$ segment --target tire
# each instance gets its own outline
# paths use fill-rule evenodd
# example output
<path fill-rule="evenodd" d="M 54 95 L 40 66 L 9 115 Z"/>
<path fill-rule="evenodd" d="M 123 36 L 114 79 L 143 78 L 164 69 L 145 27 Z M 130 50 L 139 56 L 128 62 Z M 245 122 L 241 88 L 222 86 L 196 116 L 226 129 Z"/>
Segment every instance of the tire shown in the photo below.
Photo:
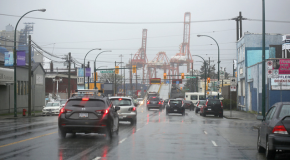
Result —
<path fill-rule="evenodd" d="M 200 116 L 202 116 L 201 112 L 200 111 Z"/>
<path fill-rule="evenodd" d="M 185 110 L 182 114 L 182 116 L 185 116 Z"/>
<path fill-rule="evenodd" d="M 59 129 L 58 132 L 59 138 L 64 139 L 66 136 L 66 132 L 63 130 Z"/>
<path fill-rule="evenodd" d="M 259 153 L 264 153 L 265 151 L 265 147 L 264 149 L 261 145 L 260 147 L 261 139 L 260 138 L 260 134 L 258 131 L 257 145 L 257 149 Z"/>
<path fill-rule="evenodd" d="M 203 113 L 203 116 L 206 117 L 206 113 Z"/>
<path fill-rule="evenodd" d="M 167 110 L 166 111 L 166 115 L 168 115 L 169 114 Z"/>
<path fill-rule="evenodd" d="M 120 134 L 119 133 L 119 121 L 118 123 L 118 127 L 116 131 L 115 132 L 116 135 Z"/>
<path fill-rule="evenodd" d="M 162 108 L 160 106 L 159 111 L 162 111 Z"/>
<path fill-rule="evenodd" d="M 148 106 L 147 108 L 148 112 L 150 109 Z"/>
<path fill-rule="evenodd" d="M 136 119 L 133 119 L 130 121 L 131 125 L 137 124 L 136 123 Z"/>
<path fill-rule="evenodd" d="M 276 157 L 275 156 L 276 150 L 269 150 L 269 143 L 267 139 L 266 146 L 266 158 L 269 159 Z"/>
<path fill-rule="evenodd" d="M 196 108 L 195 112 L 197 115 L 198 112 Z"/>
<path fill-rule="evenodd" d="M 112 139 L 113 135 L 113 134 L 112 130 L 111 125 L 107 127 L 106 136 L 107 141 L 108 140 Z"/>
<path fill-rule="evenodd" d="M 220 116 L 218 117 L 223 118 L 223 113 L 222 113 L 218 115 Z"/>

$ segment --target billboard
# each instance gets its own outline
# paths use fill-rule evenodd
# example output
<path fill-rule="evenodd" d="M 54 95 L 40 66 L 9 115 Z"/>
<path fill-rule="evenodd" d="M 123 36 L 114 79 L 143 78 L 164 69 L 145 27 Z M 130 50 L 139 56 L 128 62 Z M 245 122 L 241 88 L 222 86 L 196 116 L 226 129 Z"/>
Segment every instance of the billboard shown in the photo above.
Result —
<path fill-rule="evenodd" d="M 267 67 L 267 77 L 270 78 L 279 78 L 279 76 L 288 75 L 290 74 L 290 59 L 275 59 L 273 60 L 268 60 L 266 65 Z"/>
<path fill-rule="evenodd" d="M 159 78 L 151 78 L 150 80 L 150 84 L 161 84 L 161 79 Z"/>
<path fill-rule="evenodd" d="M 82 68 L 78 68 L 77 71 L 77 76 L 79 77 L 83 77 L 84 75 L 84 69 Z"/>
<path fill-rule="evenodd" d="M 86 68 L 85 75 L 87 77 L 91 77 L 91 68 Z"/>
<path fill-rule="evenodd" d="M 26 55 L 25 51 L 17 51 L 17 58 L 16 62 L 17 66 L 25 66 Z M 13 52 L 5 52 L 4 65 L 5 66 L 13 66 L 14 60 Z"/>

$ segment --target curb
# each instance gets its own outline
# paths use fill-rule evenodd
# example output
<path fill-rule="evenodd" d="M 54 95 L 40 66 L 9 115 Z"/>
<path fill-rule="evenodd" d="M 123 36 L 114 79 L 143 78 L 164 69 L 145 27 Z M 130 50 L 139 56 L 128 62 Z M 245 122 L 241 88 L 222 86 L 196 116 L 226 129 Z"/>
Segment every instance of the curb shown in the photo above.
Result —
<path fill-rule="evenodd" d="M 222 116 L 227 119 L 233 119 L 242 120 L 244 119 L 234 117 Z"/>

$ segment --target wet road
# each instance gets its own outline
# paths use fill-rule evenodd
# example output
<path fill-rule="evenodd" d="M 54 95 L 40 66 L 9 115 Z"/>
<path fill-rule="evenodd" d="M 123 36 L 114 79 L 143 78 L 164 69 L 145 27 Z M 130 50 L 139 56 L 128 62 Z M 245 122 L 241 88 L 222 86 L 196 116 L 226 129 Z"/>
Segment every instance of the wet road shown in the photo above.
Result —
<path fill-rule="evenodd" d="M 74 137 L 73 135 L 68 135 L 66 139 L 59 139 L 57 132 L 57 116 L 10 119 L 0 120 L 1 129 L 0 130 L 0 159 L 70 159 L 95 160 L 116 159 L 125 160 L 142 159 L 146 160 L 155 159 L 243 159 L 254 159 L 261 160 L 265 159 L 264 154 L 259 154 L 256 149 L 257 131 L 253 126 L 259 124 L 259 121 L 229 119 L 213 117 L 203 117 L 193 111 L 187 110 L 185 116 L 175 114 L 165 115 L 165 111 L 152 110 L 148 111 L 144 106 L 138 106 L 138 119 L 136 125 L 132 125 L 128 122 L 121 122 L 120 127 L 119 135 L 114 137 L 111 141 L 105 139 L 104 135 L 90 134 L 78 134 Z M 275 159 L 287 159 L 284 154 L 278 154 Z"/>

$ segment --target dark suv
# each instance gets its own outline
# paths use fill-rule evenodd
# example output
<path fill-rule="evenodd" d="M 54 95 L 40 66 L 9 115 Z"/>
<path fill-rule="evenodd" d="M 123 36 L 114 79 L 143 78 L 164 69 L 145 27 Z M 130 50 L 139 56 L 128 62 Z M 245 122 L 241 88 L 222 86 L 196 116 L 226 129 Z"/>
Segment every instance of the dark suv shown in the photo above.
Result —
<path fill-rule="evenodd" d="M 213 99 L 208 99 L 205 104 L 205 105 L 200 108 L 200 115 L 204 116 L 205 118 L 205 116 L 210 114 L 216 116 L 218 116 L 222 118 L 223 116 L 223 105 L 221 100 Z"/>
<path fill-rule="evenodd" d="M 150 97 L 148 101 L 147 102 L 147 109 L 149 110 L 153 108 L 156 109 L 162 110 L 162 102 L 160 98 L 158 97 Z"/>
<path fill-rule="evenodd" d="M 119 128 L 119 118 L 117 112 L 121 108 L 117 106 L 114 106 L 110 100 L 106 97 L 99 96 L 83 97 L 77 97 L 70 98 L 66 104 L 60 111 L 58 119 L 59 133 L 60 138 L 65 138 L 67 133 L 74 133 L 72 134 L 81 133 L 102 133 L 106 134 L 108 138 L 112 138 L 112 134 L 114 133 L 118 134 Z"/>

